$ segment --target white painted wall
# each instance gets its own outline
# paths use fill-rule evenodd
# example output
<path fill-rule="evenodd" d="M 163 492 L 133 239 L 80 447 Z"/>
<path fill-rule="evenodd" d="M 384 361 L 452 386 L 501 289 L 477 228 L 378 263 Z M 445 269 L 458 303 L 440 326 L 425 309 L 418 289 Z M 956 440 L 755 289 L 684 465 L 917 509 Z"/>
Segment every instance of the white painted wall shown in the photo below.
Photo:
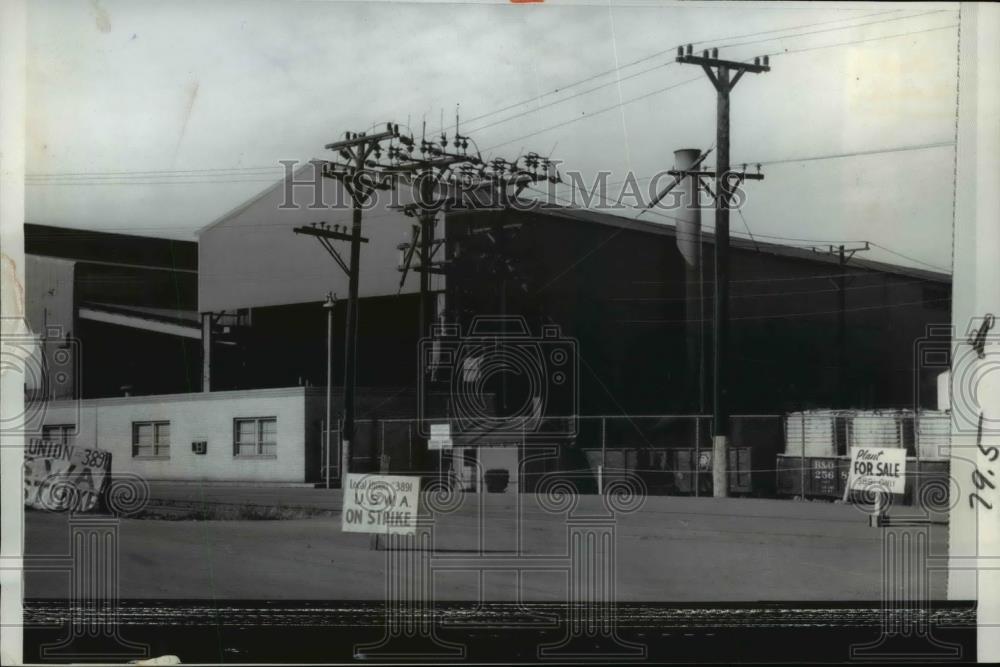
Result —
<path fill-rule="evenodd" d="M 113 470 L 137 473 L 149 480 L 184 480 L 258 482 L 306 482 L 306 447 L 316 448 L 315 430 L 306 426 L 306 387 L 276 389 L 96 399 L 78 401 L 59 401 L 49 404 L 44 420 L 45 424 L 79 424 L 75 444 L 113 451 Z M 238 458 L 233 456 L 233 419 L 249 417 L 277 417 L 277 458 Z M 132 422 L 170 420 L 170 454 L 167 460 L 140 459 L 132 457 Z M 195 455 L 190 444 L 196 440 L 208 441 L 206 455 Z"/>

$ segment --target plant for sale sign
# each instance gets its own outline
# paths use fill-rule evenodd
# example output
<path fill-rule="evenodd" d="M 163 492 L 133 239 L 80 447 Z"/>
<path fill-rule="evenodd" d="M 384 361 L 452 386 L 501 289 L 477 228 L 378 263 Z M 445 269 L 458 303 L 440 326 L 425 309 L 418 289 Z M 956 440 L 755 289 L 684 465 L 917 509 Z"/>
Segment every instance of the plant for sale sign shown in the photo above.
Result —
<path fill-rule="evenodd" d="M 896 448 L 852 447 L 848 485 L 848 489 L 863 491 L 878 491 L 895 494 L 903 494 L 905 490 L 906 449 Z"/>

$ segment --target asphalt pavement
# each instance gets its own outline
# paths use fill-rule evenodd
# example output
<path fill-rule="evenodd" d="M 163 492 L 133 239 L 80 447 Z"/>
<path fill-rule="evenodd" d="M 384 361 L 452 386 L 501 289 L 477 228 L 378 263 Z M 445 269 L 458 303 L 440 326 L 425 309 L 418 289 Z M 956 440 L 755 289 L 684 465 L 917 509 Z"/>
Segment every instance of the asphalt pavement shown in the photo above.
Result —
<path fill-rule="evenodd" d="M 578 496 L 573 507 L 566 506 L 567 497 L 503 494 L 467 494 L 455 505 L 433 514 L 433 528 L 420 528 L 427 541 L 386 550 L 384 540 L 375 550 L 371 536 L 340 531 L 340 492 L 298 487 L 213 487 L 198 485 L 166 485 L 152 490 L 154 499 L 330 509 L 331 516 L 285 520 L 210 521 L 118 519 L 119 589 L 120 598 L 385 600 L 387 587 L 410 586 L 416 597 L 447 601 L 513 601 L 562 602 L 572 599 L 582 571 L 622 602 L 833 601 L 878 601 L 882 593 L 885 536 L 898 531 L 930 531 L 930 556 L 944 556 L 947 549 L 947 525 L 872 528 L 860 508 L 836 503 L 734 498 L 646 497 L 632 512 L 609 514 L 600 496 Z M 26 512 L 27 597 L 65 598 L 69 589 L 69 572 L 31 571 L 31 557 L 68 554 L 71 520 L 66 514 Z M 943 572 L 930 574 L 929 591 L 933 599 L 945 598 L 946 580 Z"/>

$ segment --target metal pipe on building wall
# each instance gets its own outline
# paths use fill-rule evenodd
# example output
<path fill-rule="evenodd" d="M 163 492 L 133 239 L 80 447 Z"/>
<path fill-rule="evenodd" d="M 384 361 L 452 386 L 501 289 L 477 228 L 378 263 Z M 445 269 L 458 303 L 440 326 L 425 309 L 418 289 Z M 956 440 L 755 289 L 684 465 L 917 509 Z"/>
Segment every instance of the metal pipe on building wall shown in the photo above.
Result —
<path fill-rule="evenodd" d="M 674 190 L 679 204 L 672 213 L 676 220 L 676 242 L 684 263 L 684 275 L 686 386 L 693 388 L 697 387 L 698 396 L 692 407 L 700 413 L 703 399 L 701 391 L 703 314 L 702 310 L 701 271 L 701 215 L 697 176 L 691 175 L 682 179 Z M 678 149 L 674 153 L 676 171 L 690 170 L 702 153 L 699 149 Z"/>

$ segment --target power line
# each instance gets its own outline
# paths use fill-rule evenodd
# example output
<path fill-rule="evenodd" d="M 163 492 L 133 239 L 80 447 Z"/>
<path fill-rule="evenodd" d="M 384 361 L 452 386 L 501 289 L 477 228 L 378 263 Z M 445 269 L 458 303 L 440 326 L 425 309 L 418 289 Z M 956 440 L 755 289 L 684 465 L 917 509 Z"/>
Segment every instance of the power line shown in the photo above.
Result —
<path fill-rule="evenodd" d="M 807 276 L 798 276 L 776 277 L 761 278 L 735 279 L 730 282 L 736 283 L 765 283 L 794 281 L 798 282 L 814 280 L 822 280 L 835 279 L 842 276 L 851 277 L 872 277 L 874 272 L 879 270 L 873 268 L 868 270 L 843 273 L 839 272 L 835 273 L 816 274 Z M 673 281 L 632 281 L 632 284 L 639 285 L 657 285 L 669 283 Z M 714 281 L 706 278 L 703 282 L 709 284 Z"/>
<path fill-rule="evenodd" d="M 868 243 L 885 251 L 916 263 L 932 268 L 937 271 L 948 274 L 949 270 L 897 252 L 874 242 L 865 240 L 835 241 L 794 237 L 757 233 L 756 236 L 784 241 L 799 241 L 810 244 Z M 622 204 L 624 208 L 636 211 L 643 211 L 656 216 L 676 222 L 682 219 L 652 209 L 638 208 Z M 545 196 L 551 195 L 557 201 L 570 206 L 575 206 L 575 202 L 551 193 L 544 192 L 535 188 L 529 187 L 526 189 Z M 760 248 L 741 210 L 736 208 L 747 227 L 748 237 L 754 244 L 756 249 L 760 252 Z M 597 193 L 592 194 L 603 202 L 608 202 L 609 198 Z M 623 220 L 636 221 L 635 219 L 622 216 L 616 216 Z M 713 231 L 711 226 L 703 225 L 707 231 Z M 837 277 L 842 274 L 838 273 L 829 277 Z M 572 184 L 565 184 L 569 187 L 573 188 Z M 863 272 L 857 275 L 868 275 Z M 734 234 L 740 234 L 740 232 L 730 232 Z M 681 233 L 675 229 L 675 234 Z"/>
<path fill-rule="evenodd" d="M 768 298 L 779 298 L 789 295 L 821 294 L 841 291 L 839 287 L 821 289 L 768 292 L 730 295 L 732 299 Z M 923 278 L 886 284 L 881 283 L 848 287 L 843 288 L 847 290 L 878 289 L 902 287 L 927 283 Z M 687 297 L 616 297 L 610 300 L 618 301 L 663 302 L 684 302 Z M 877 275 L 869 272 L 860 275 L 871 277 Z M 831 274 L 830 278 L 839 278 L 842 274 Z M 703 281 L 708 285 L 713 281 Z M 802 280 L 802 278 L 793 278 L 793 280 Z M 734 279 L 729 282 L 739 282 Z"/>
<path fill-rule="evenodd" d="M 935 10 L 926 12 L 891 18 L 848 26 L 798 33 L 790 35 L 766 39 L 749 41 L 732 44 L 724 44 L 719 46 L 719 48 L 731 48 L 768 42 L 783 39 L 787 39 L 824 33 L 863 27 L 920 17 L 944 12 L 950 10 Z"/>
<path fill-rule="evenodd" d="M 739 215 L 745 226 L 750 239 L 754 244 L 759 252 L 759 247 L 756 242 L 751 231 L 748 223 L 742 211 L 740 208 L 736 208 Z"/>
<path fill-rule="evenodd" d="M 93 172 L 55 172 L 26 174 L 26 178 L 40 178 L 68 176 L 81 177 L 100 175 L 106 175 L 110 176 L 140 174 L 149 175 L 154 175 L 167 173 L 188 174 L 230 172 L 237 172 L 241 173 L 249 171 L 274 170 L 284 170 L 284 166 L 272 165 L 273 166 L 217 168 L 210 168 L 183 170 L 136 170 Z"/>
<path fill-rule="evenodd" d="M 891 35 L 856 40 L 829 45 L 823 45 L 812 47 L 804 47 L 796 49 L 792 49 L 773 52 L 767 55 L 771 56 L 784 55 L 795 53 L 801 53 L 828 48 L 853 45 L 893 38 L 902 37 L 936 31 L 951 28 L 955 28 L 959 25 L 958 23 L 941 26 Z"/>
<path fill-rule="evenodd" d="M 158 181 L 143 177 L 126 180 L 110 179 L 106 180 L 92 179 L 76 181 L 55 181 L 26 183 L 33 186 L 68 185 L 181 185 L 191 185 L 205 183 L 215 184 L 222 183 L 275 183 L 275 178 L 258 178 L 252 174 L 245 177 L 234 177 L 230 179 L 196 180 L 179 180 L 192 177 L 180 177 L 176 180 Z M 756 164 L 767 166 L 834 159 L 931 149 L 956 145 L 953 140 L 928 143 L 898 146 L 867 150 L 778 159 L 761 161 L 755 160 L 736 161 L 737 163 Z M 629 179 L 605 183 L 609 187 L 627 182 Z M 634 179 L 636 183 L 650 180 L 654 176 L 646 176 Z M 820 241 L 813 239 L 801 239 L 805 241 Z M 650 210 L 650 214 L 658 214 L 654 210 Z M 604 200 L 608 198 L 595 195 Z M 565 184 L 568 188 L 571 184 Z"/>
<path fill-rule="evenodd" d="M 202 169 L 86 172 L 55 172 L 27 174 L 26 178 L 32 180 L 70 177 L 79 178 L 118 176 L 125 178 L 147 176 L 174 175 L 181 177 L 199 178 L 201 174 L 212 175 L 248 175 L 252 172 L 284 171 L 284 166 L 261 166 L 255 167 L 211 168 Z M 543 98 L 564 90 L 622 70 L 657 57 L 672 53 L 674 48 L 657 52 L 622 65 L 596 74 L 545 93 L 469 119 L 465 122 L 473 122 Z M 471 131 L 480 131 L 581 96 L 635 77 L 661 69 L 674 63 L 670 61 L 591 88 L 541 106 L 476 128 Z M 837 31 L 918 17 L 943 12 L 949 10 L 935 10 L 927 12 L 834 28 L 780 36 L 769 39 L 733 44 L 722 44 L 719 48 L 727 48 L 782 39 L 787 39 L 821 33 Z M 712 40 L 703 40 L 691 44 L 701 44 L 786 31 L 838 22 L 855 20 L 899 12 L 904 10 L 891 10 L 862 16 L 787 27 Z M 779 51 L 768 55 L 783 55 L 878 40 L 943 29 L 951 26 L 944 26 L 931 29 L 822 46 Z M 690 79 L 636 98 L 632 98 L 612 107 L 590 113 L 589 117 L 673 88 L 697 79 Z M 506 142 L 510 143 L 535 135 L 533 134 Z M 580 119 L 575 118 L 565 124 Z M 493 145 L 488 150 L 498 147 Z"/>
<path fill-rule="evenodd" d="M 266 179 L 237 179 L 215 180 L 181 180 L 177 179 L 153 181 L 135 179 L 125 180 L 94 180 L 39 182 L 26 182 L 25 185 L 50 187 L 55 186 L 107 186 L 130 185 L 189 185 L 212 184 L 259 183 L 276 183 L 274 178 Z"/>
<path fill-rule="evenodd" d="M 643 57 L 628 62 L 617 67 L 602 71 L 582 79 L 563 85 L 552 90 L 470 118 L 466 122 L 473 122 L 510 110 L 591 81 L 620 71 L 655 58 L 666 55 L 672 55 L 677 45 L 669 49 L 658 51 Z M 738 39 L 793 30 L 838 22 L 858 20 L 888 14 L 897 13 L 904 10 L 898 9 L 873 13 L 855 17 L 843 18 L 808 24 L 803 24 L 739 35 L 696 41 L 691 44 L 719 43 L 732 39 Z M 781 36 L 773 39 L 784 39 L 791 36 Z M 855 26 L 847 26 L 841 29 L 848 29 Z M 445 128 L 441 127 L 437 132 L 441 132 Z M 612 82 L 604 85 L 611 85 L 616 82 Z"/>
<path fill-rule="evenodd" d="M 811 246 L 817 244 L 844 243 L 861 243 L 865 241 L 835 241 L 782 236 L 757 233 L 758 237 L 777 239 L 785 241 L 801 241 Z M 642 212 L 675 222 L 683 219 L 652 209 L 641 208 L 621 204 L 622 208 L 638 212 Z M 574 201 L 552 194 L 553 198 L 562 203 L 569 206 L 576 206 Z M 539 194 L 548 196 L 550 194 L 529 186 L 527 189 Z M 597 193 L 592 194 L 603 202 L 608 202 L 609 198 Z M 625 221 L 640 222 L 633 218 L 622 216 L 613 216 Z M 703 224 L 704 228 L 709 231 L 714 231 L 711 225 Z M 572 187 L 571 183 L 566 186 Z M 680 233 L 675 230 L 676 235 Z M 738 234 L 740 232 L 732 232 Z"/>
<path fill-rule="evenodd" d="M 672 65 L 675 61 L 669 61 L 599 85 L 502 119 L 474 128 L 469 132 L 478 132 L 516 119 L 602 89 Z M 765 39 L 733 44 L 723 44 L 718 48 L 728 48 L 764 42 L 794 38 L 827 32 L 839 31 L 882 23 L 907 19 L 938 13 L 947 10 L 936 10 L 927 12 L 877 21 L 808 32 L 798 33 Z M 650 55 L 617 68 L 605 71 L 576 83 L 563 86 L 563 89 L 575 86 L 579 84 L 611 73 L 618 72 L 640 62 L 673 53 L 671 49 Z M 553 93 L 547 93 L 521 103 L 508 106 L 497 112 L 490 112 L 476 117 L 469 122 L 490 116 L 545 97 Z M 747 36 L 792 30 L 796 28 L 855 19 L 837 19 L 837 20 L 756 33 Z M 890 12 L 879 12 L 870 16 L 876 16 L 888 13 L 895 13 L 902 10 L 894 10 Z M 707 43 L 709 40 L 695 43 Z"/>
<path fill-rule="evenodd" d="M 674 65 L 672 61 L 667 63 L 659 64 L 613 81 L 607 82 L 574 94 L 519 113 L 478 127 L 473 128 L 470 132 L 478 132 L 516 119 L 531 114 L 535 113 L 542 109 L 557 105 L 576 98 L 639 76 Z"/>
<path fill-rule="evenodd" d="M 488 147 L 487 151 L 548 132 L 582 120 L 588 119 L 618 108 L 653 96 L 695 81 L 699 81 L 703 78 L 698 76 L 629 99 L 616 104 L 551 125 L 531 133 L 508 140 Z M 950 24 L 944 26 L 877 37 L 873 38 L 799 49 L 779 51 L 768 55 L 787 55 L 815 50 L 840 47 L 861 43 L 902 37 L 953 28 L 958 24 Z"/>
<path fill-rule="evenodd" d="M 908 145 L 860 151 L 782 159 L 766 161 L 758 161 L 754 160 L 745 162 L 749 164 L 772 165 L 844 158 L 850 157 L 920 150 L 956 145 L 954 141 L 941 141 L 921 144 Z"/>
<path fill-rule="evenodd" d="M 950 273 L 950 270 L 933 264 L 928 263 L 918 259 L 898 252 L 890 249 L 882 245 L 872 241 L 870 241 L 871 245 L 881 249 L 886 252 L 900 257 L 946 273 Z"/>
<path fill-rule="evenodd" d="M 951 302 L 951 296 L 938 298 L 888 304 L 856 307 L 847 309 L 843 312 L 856 312 L 887 309 L 911 306 L 923 305 L 934 303 Z M 730 319 L 744 321 L 781 318 L 810 317 L 839 314 L 841 309 L 827 311 L 802 312 L 794 313 L 731 317 Z M 656 320 L 618 320 L 625 323 L 640 324 L 668 324 L 711 322 L 707 319 L 658 319 Z"/>

